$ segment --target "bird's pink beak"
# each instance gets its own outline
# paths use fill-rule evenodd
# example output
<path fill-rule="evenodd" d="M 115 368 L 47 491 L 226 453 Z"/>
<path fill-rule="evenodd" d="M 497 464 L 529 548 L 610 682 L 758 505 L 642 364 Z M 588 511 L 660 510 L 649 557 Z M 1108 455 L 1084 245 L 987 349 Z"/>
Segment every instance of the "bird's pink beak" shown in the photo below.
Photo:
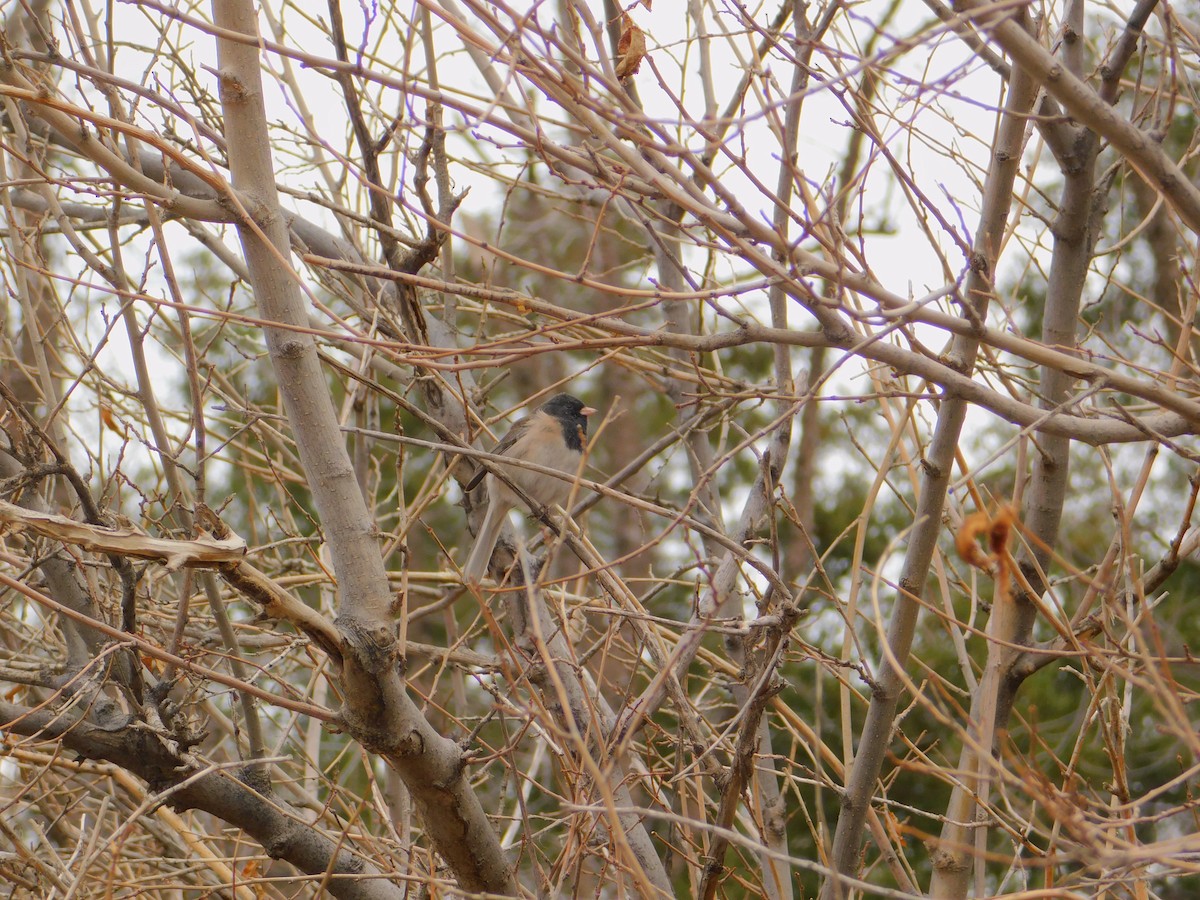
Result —
<path fill-rule="evenodd" d="M 594 408 L 590 407 L 585 407 L 580 411 L 582 415 L 586 417 L 596 413 L 598 411 Z"/>

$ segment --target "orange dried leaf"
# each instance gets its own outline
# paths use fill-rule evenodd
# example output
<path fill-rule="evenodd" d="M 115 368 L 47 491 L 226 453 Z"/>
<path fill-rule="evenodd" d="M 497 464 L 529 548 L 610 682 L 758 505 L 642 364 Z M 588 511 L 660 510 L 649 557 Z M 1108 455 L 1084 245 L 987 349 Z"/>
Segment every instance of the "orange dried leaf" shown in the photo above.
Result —
<path fill-rule="evenodd" d="M 989 535 L 993 558 L 997 561 L 995 602 L 1002 602 L 1011 599 L 1012 589 L 1012 557 L 1008 550 L 1009 537 L 1016 521 L 1016 514 L 1011 506 L 1004 506 L 993 519 Z"/>
<path fill-rule="evenodd" d="M 985 512 L 976 512 L 966 517 L 955 536 L 956 549 L 960 557 L 970 564 L 986 571 L 990 569 L 990 559 L 983 551 L 977 541 L 980 536 L 991 532 L 992 518 Z"/>
<path fill-rule="evenodd" d="M 126 437 L 126 431 L 118 422 L 111 408 L 105 404 L 100 404 L 100 414 L 103 425 L 115 433 L 122 437 Z"/>
<path fill-rule="evenodd" d="M 623 80 L 637 73 L 641 62 L 646 53 L 645 33 L 632 21 L 628 14 L 622 13 L 621 32 L 618 42 L 616 70 L 617 77 Z"/>
<path fill-rule="evenodd" d="M 992 554 L 999 556 L 1005 552 L 1011 530 L 1015 520 L 1015 514 L 1011 507 L 1005 505 L 991 521 L 989 538 Z"/>

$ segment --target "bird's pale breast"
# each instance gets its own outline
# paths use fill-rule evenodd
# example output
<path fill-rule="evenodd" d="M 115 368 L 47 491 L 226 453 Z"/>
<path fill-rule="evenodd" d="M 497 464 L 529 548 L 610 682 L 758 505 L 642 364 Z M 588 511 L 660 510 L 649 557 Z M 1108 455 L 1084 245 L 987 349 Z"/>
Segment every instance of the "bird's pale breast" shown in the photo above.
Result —
<path fill-rule="evenodd" d="M 534 416 L 526 432 L 505 455 L 518 456 L 533 464 L 555 469 L 570 475 L 576 474 L 581 454 L 566 448 L 562 435 L 562 427 L 558 421 L 547 415 L 540 414 Z M 504 473 L 527 494 L 541 505 L 562 504 L 570 493 L 571 482 L 526 469 L 504 466 Z M 511 494 L 502 484 L 494 485 L 495 479 L 489 476 L 489 491 L 498 490 Z M 521 503 L 514 497 L 511 504 L 520 508 Z"/>

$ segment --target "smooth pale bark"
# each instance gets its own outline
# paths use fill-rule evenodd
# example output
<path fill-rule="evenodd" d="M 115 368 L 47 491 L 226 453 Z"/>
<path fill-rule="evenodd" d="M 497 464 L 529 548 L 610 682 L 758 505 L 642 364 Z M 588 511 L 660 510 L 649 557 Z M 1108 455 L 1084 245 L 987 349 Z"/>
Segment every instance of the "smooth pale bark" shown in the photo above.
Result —
<path fill-rule="evenodd" d="M 963 748 L 958 769 L 964 776 L 953 791 L 934 864 L 929 895 L 940 900 L 965 898 L 970 888 L 971 860 L 975 859 L 977 897 L 985 891 L 982 862 L 988 831 L 981 813 L 988 803 L 992 774 L 997 765 L 992 759 L 994 736 L 1007 728 L 1014 698 L 1025 678 L 1017 669 L 1022 657 L 1017 648 L 1030 642 L 1037 612 L 1036 599 L 1021 588 L 1028 586 L 1038 595 L 1047 589 L 1043 581 L 1056 544 L 1068 486 L 1070 441 L 1066 436 L 1046 435 L 1039 440 L 1020 518 L 1028 537 L 1019 562 L 1023 584 L 1002 592 L 1003 598 L 994 608 L 987 630 L 990 641 L 984 675 L 973 695 L 971 707 L 972 740 Z M 1096 190 L 1095 169 L 1100 146 L 1097 134 L 1065 121 L 1042 126 L 1059 132 L 1056 139 L 1046 141 L 1051 148 L 1069 148 L 1067 153 L 1055 152 L 1064 178 L 1061 204 L 1053 225 L 1054 243 L 1043 319 L 1042 344 L 1064 348 L 1076 347 L 1080 306 L 1105 206 L 1104 194 Z M 1156 1 L 1140 2 L 1105 68 L 1104 101 L 1115 101 L 1115 84 L 1134 50 L 1137 38 Z M 1038 390 L 1039 403 L 1048 410 L 1067 403 L 1076 379 L 1062 367 L 1043 367 Z M 1064 46 L 1064 63 L 1077 73 L 1084 65 L 1080 41 Z M 1013 91 L 1037 89 L 1020 59 L 1014 65 Z M 1070 27 L 1082 31 L 1083 7 L 1078 0 L 1070 5 Z"/>
<path fill-rule="evenodd" d="M 433 730 L 407 694 L 399 670 L 398 647 L 390 610 L 392 598 L 376 534 L 347 451 L 314 340 L 307 330 L 307 304 L 290 261 L 288 226 L 278 203 L 260 79 L 258 41 L 218 40 L 219 76 L 233 187 L 250 207 L 239 210 L 238 228 L 260 316 L 276 324 L 264 328 L 270 358 L 338 581 L 338 628 L 343 640 L 342 678 L 346 703 L 342 713 L 350 733 L 370 750 L 384 754 L 403 776 L 430 839 L 465 890 L 510 894 L 516 891 L 509 863 L 486 816 L 469 785 L 459 747 Z M 232 32 L 257 36 L 255 5 L 239 0 L 219 0 L 213 4 L 215 24 Z"/>
<path fill-rule="evenodd" d="M 916 521 L 907 548 L 887 639 L 887 650 L 880 664 L 867 715 L 845 789 L 831 856 L 832 873 L 823 886 L 822 900 L 840 897 L 839 877 L 856 875 L 867 813 L 890 740 L 899 696 L 906 682 L 903 670 L 910 650 L 922 597 L 941 528 L 942 512 L 951 469 L 967 407 L 965 400 L 955 397 L 943 402 L 922 473 Z M 992 293 L 992 279 L 1012 198 L 1012 188 L 1019 165 L 1024 133 L 1024 112 L 1031 108 L 1037 85 L 1031 80 L 1020 80 L 1009 92 L 1006 123 L 1000 134 L 987 181 L 973 264 L 967 283 L 966 297 L 980 322 L 984 319 Z M 948 358 L 954 368 L 969 375 L 979 350 L 979 340 L 961 335 L 955 339 Z"/>
<path fill-rule="evenodd" d="M 998 129 L 996 143 L 984 188 L 984 201 L 975 241 L 979 264 L 968 280 L 969 295 L 982 297 L 984 304 L 991 289 L 989 276 L 996 266 L 1001 240 L 1011 207 L 1013 189 L 1028 128 L 1028 116 L 1038 93 L 1038 84 L 1019 65 L 1013 68 L 1003 116 Z M 968 822 L 974 807 L 975 782 L 970 776 L 978 762 L 972 744 L 968 743 L 964 748 L 959 771 L 967 773 L 965 783 L 955 787 L 948 807 L 939 845 L 933 854 L 932 896 L 961 896 L 969 874 L 969 846 L 972 832 Z M 1000 675 L 999 660 L 990 658 L 975 695 L 982 708 L 973 711 L 972 722 L 977 724 L 987 697 L 993 697 Z M 997 616 L 993 626 L 998 628 L 1003 624 Z"/>

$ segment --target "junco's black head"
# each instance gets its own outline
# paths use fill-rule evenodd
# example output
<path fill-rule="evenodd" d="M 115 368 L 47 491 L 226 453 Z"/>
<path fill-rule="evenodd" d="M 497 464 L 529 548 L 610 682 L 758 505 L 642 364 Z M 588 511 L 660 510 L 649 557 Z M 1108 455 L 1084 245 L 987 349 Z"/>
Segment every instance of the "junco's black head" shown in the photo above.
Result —
<path fill-rule="evenodd" d="M 541 406 L 539 411 L 557 418 L 562 426 L 564 439 L 569 449 L 582 452 L 582 440 L 587 434 L 587 417 L 595 412 L 595 409 L 585 406 L 583 402 L 574 396 L 566 393 L 559 393 L 548 400 Z"/>

